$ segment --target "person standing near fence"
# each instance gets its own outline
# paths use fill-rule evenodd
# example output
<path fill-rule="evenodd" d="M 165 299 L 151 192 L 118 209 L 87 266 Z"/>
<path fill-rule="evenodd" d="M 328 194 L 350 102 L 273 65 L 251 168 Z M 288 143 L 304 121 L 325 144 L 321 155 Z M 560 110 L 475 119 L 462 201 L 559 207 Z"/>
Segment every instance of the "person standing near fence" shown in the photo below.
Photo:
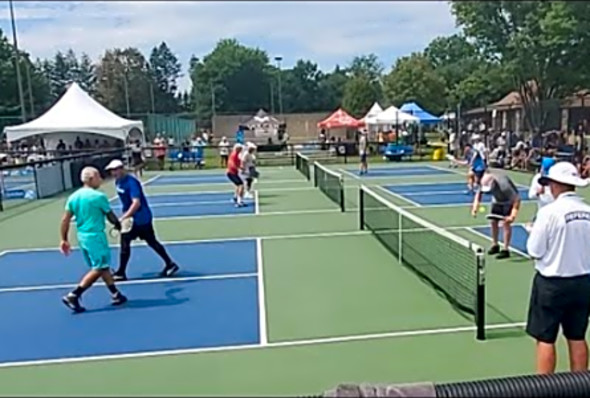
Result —
<path fill-rule="evenodd" d="M 360 165 L 359 175 L 367 174 L 368 170 L 367 157 L 367 130 L 359 130 L 359 147 Z"/>
<path fill-rule="evenodd" d="M 540 178 L 538 183 L 548 186 L 555 200 L 540 209 L 527 242 L 527 251 L 534 260 L 536 273 L 533 279 L 526 330 L 528 334 L 536 340 L 536 366 L 538 374 L 547 374 L 554 373 L 556 365 L 556 355 L 555 344 L 560 326 L 567 341 L 571 371 L 584 371 L 588 369 L 588 349 L 586 337 L 590 313 L 590 206 L 574 192 L 576 188 L 588 186 L 588 181 L 581 178 L 575 166 L 568 162 L 558 162 L 550 168 L 547 175 Z"/>
<path fill-rule="evenodd" d="M 220 159 L 222 169 L 223 168 L 227 167 L 228 158 L 229 154 L 229 143 L 226 137 L 224 135 L 218 145 L 219 149 Z"/>

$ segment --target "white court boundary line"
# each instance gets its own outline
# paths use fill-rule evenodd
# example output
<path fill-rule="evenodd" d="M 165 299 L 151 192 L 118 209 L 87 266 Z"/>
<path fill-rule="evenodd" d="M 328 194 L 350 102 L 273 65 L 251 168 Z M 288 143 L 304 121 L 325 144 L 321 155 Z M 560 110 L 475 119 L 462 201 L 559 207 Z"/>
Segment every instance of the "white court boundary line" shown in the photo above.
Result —
<path fill-rule="evenodd" d="M 424 206 L 420 204 L 419 203 L 407 198 L 404 196 L 393 192 L 379 185 L 380 186 L 376 186 L 379 190 L 400 200 L 402 200 L 406 202 L 411 204 L 414 208 L 419 208 Z"/>
<path fill-rule="evenodd" d="M 260 215 L 260 207 L 259 196 L 259 192 L 260 191 L 256 190 L 254 192 L 254 202 L 255 210 L 254 214 L 256 215 Z"/>
<path fill-rule="evenodd" d="M 154 278 L 130 280 L 117 282 L 117 285 L 137 285 L 175 283 L 192 282 L 196 281 L 215 280 L 223 280 L 258 277 L 256 273 L 248 272 L 238 273 L 212 275 L 188 277 L 166 278 Z M 15 293 L 54 290 L 67 289 L 76 287 L 78 283 L 72 283 L 68 284 L 41 285 L 0 288 L 0 294 L 5 293 Z M 103 281 L 93 284 L 99 286 L 104 285 Z"/>
<path fill-rule="evenodd" d="M 165 245 L 188 245 L 212 243 L 237 242 L 246 241 L 255 241 L 256 239 L 269 240 L 302 239 L 322 238 L 343 237 L 366 235 L 370 235 L 371 231 L 357 230 L 350 231 L 315 233 L 289 234 L 280 235 L 254 236 L 233 237 L 225 238 L 214 238 L 190 240 L 162 241 L 161 243 Z M 12 253 L 35 252 L 56 252 L 60 249 L 56 247 L 47 247 L 43 248 L 30 248 L 8 249 L 0 252 L 0 256 Z M 147 246 L 146 242 L 138 242 L 133 244 L 133 247 L 138 247 Z M 110 244 L 109 248 L 118 248 L 119 244 Z M 73 251 L 80 248 L 76 246 L 72 246 Z M 456 227 L 463 229 L 466 226 Z"/>
<path fill-rule="evenodd" d="M 263 258 L 262 239 L 258 238 L 256 240 L 257 268 L 258 296 L 259 324 L 260 344 L 264 346 L 268 345 L 268 325 L 266 311 L 266 306 L 264 272 Z"/>
<path fill-rule="evenodd" d="M 167 183 L 159 185 L 150 185 L 150 188 L 161 187 L 187 186 L 204 185 L 225 185 L 225 186 L 229 185 L 229 181 L 227 182 L 212 182 L 182 183 Z M 264 185 L 271 184 L 285 184 L 297 182 L 303 183 L 308 181 L 304 179 L 286 179 L 284 180 L 259 180 L 258 184 Z"/>
<path fill-rule="evenodd" d="M 168 350 L 154 351 L 120 354 L 111 354 L 81 357 L 77 357 L 0 363 L 0 368 L 13 368 L 18 367 L 73 363 L 142 358 L 205 353 L 226 352 L 293 347 L 366 341 L 382 339 L 439 335 L 472 332 L 476 331 L 476 326 L 459 326 L 455 327 L 432 329 L 422 329 L 403 331 L 362 334 L 348 335 L 344 336 L 271 342 L 265 345 L 259 344 L 249 344 L 203 348 Z M 485 326 L 487 331 L 520 328 L 524 326 L 525 322 L 516 322 L 514 323 L 494 324 Z"/>
<path fill-rule="evenodd" d="M 491 236 L 489 236 L 479 231 L 475 230 L 475 228 L 481 228 L 483 227 L 479 227 L 475 226 L 476 227 L 469 227 L 465 228 L 465 229 L 474 234 L 484 238 L 489 241 L 491 242 L 492 240 Z M 528 254 L 516 248 L 511 244 L 510 247 L 510 251 L 512 251 L 528 259 L 532 259 Z M 522 225 L 513 225 L 513 227 L 518 226 L 522 227 Z"/>
<path fill-rule="evenodd" d="M 146 192 L 148 199 L 152 196 L 171 196 L 178 195 L 209 194 L 232 194 L 234 191 L 230 189 L 224 190 L 218 190 L 206 191 L 192 190 L 171 192 L 167 191 L 163 192 L 153 192 L 155 191 Z M 265 188 L 263 192 L 278 192 L 301 191 L 314 191 L 317 189 L 315 187 L 305 186 L 303 187 L 281 188 Z"/>
<path fill-rule="evenodd" d="M 161 243 L 165 245 L 190 245 L 212 243 L 255 241 L 256 239 L 267 240 L 311 239 L 320 238 L 332 238 L 371 235 L 372 231 L 354 229 L 356 230 L 334 232 L 314 233 L 286 234 L 251 236 L 221 238 L 211 238 L 187 240 L 182 240 L 162 241 Z M 39 248 L 27 248 L 7 249 L 0 252 L 0 257 L 4 255 L 12 253 L 35 252 L 56 252 L 60 250 L 56 247 L 41 247 Z M 472 228 L 481 228 L 488 227 L 489 223 L 477 225 L 467 226 L 463 225 L 446 227 L 440 227 L 441 229 L 453 231 L 454 230 L 468 230 Z M 140 241 L 133 244 L 133 247 L 140 247 L 147 246 L 146 242 Z M 119 244 L 110 244 L 109 248 L 118 248 Z M 524 223 L 514 223 L 513 226 L 524 226 Z M 72 246 L 72 250 L 79 250 L 78 246 Z M 481 235 L 475 230 L 471 232 Z"/>
<path fill-rule="evenodd" d="M 281 211 L 267 212 L 256 214 L 255 212 L 249 213 L 222 214 L 212 215 L 188 216 L 157 217 L 153 219 L 156 221 L 166 221 L 189 220 L 194 220 L 216 218 L 237 218 L 259 216 L 283 216 L 298 215 L 311 214 L 334 213 L 341 213 L 340 209 L 312 209 L 308 210 Z"/>

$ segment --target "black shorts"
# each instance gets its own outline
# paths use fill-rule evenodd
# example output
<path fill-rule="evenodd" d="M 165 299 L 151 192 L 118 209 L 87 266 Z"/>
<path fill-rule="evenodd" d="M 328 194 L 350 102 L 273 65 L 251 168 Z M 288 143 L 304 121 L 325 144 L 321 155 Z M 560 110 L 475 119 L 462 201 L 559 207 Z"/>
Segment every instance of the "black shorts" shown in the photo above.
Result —
<path fill-rule="evenodd" d="M 139 166 L 143 164 L 143 161 L 141 153 L 133 153 L 132 156 L 132 166 L 137 167 L 135 166 Z"/>
<path fill-rule="evenodd" d="M 221 159 L 225 161 L 229 160 L 228 159 L 228 156 L 230 155 L 220 155 Z"/>
<path fill-rule="evenodd" d="M 492 203 L 491 211 L 487 218 L 491 220 L 502 220 L 510 215 L 512 210 L 513 204 L 511 203 L 505 204 L 507 203 Z"/>
<path fill-rule="evenodd" d="M 152 223 L 142 225 L 138 225 L 134 223 L 131 230 L 127 233 L 121 234 L 121 239 L 130 242 L 134 240 L 139 239 L 146 241 L 153 240 L 155 239 L 155 232 Z"/>
<path fill-rule="evenodd" d="M 533 280 L 526 330 L 528 334 L 537 340 L 545 343 L 552 344 L 556 341 L 560 326 L 566 339 L 577 341 L 584 340 L 588 326 L 590 311 L 590 275 L 565 278 L 549 278 L 537 273 Z"/>
<path fill-rule="evenodd" d="M 243 185 L 243 181 L 238 174 L 227 173 L 227 176 L 228 178 L 234 185 L 239 186 Z"/>
<path fill-rule="evenodd" d="M 366 163 L 367 159 L 367 154 L 365 153 L 363 154 L 361 154 L 360 157 L 360 162 L 362 163 Z"/>

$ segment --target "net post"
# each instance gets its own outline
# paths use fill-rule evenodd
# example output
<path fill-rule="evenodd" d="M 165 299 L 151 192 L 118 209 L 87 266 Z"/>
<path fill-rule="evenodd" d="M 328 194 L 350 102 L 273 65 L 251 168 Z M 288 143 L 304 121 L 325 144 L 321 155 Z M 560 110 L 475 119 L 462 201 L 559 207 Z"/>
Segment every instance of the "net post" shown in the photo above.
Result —
<path fill-rule="evenodd" d="M 340 194 L 340 203 L 341 211 L 344 212 L 345 212 L 345 206 L 344 187 L 344 179 L 341 175 L 339 179 L 341 187 Z"/>
<path fill-rule="evenodd" d="M 476 259 L 477 265 L 476 269 L 477 275 L 476 302 L 476 312 L 475 316 L 476 326 L 476 339 L 480 341 L 486 340 L 485 321 L 485 313 L 486 305 L 485 294 L 486 276 L 485 257 L 482 249 L 478 248 L 476 252 Z"/>
<path fill-rule="evenodd" d="M 365 230 L 364 209 L 365 211 L 364 200 L 364 191 L 362 186 L 360 186 L 359 189 L 359 222 L 360 230 Z"/>
<path fill-rule="evenodd" d="M 402 251 L 403 247 L 402 231 L 403 231 L 402 225 L 403 221 L 403 216 L 401 212 L 399 212 L 398 215 L 398 260 L 401 265 L 403 261 Z"/>
<path fill-rule="evenodd" d="M 317 162 L 314 162 L 314 187 L 318 188 L 318 167 Z"/>

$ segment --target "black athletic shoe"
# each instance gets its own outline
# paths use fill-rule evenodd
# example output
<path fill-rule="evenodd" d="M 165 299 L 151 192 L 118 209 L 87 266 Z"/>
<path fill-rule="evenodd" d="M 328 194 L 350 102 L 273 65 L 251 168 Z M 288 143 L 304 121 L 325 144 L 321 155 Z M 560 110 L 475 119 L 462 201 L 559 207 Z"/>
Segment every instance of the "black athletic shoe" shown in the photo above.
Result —
<path fill-rule="evenodd" d="M 172 264 L 166 266 L 162 272 L 160 273 L 160 277 L 172 277 L 175 273 L 179 271 L 179 267 L 177 264 L 173 263 L 170 263 Z"/>
<path fill-rule="evenodd" d="M 129 300 L 121 293 L 119 291 L 116 295 L 112 296 L 112 305 L 114 306 L 118 306 L 123 304 Z"/>
<path fill-rule="evenodd" d="M 505 259 L 510 257 L 510 252 L 507 250 L 502 250 L 497 254 L 496 258 L 499 259 Z"/>
<path fill-rule="evenodd" d="M 127 279 L 126 275 L 124 273 L 120 273 L 116 272 L 112 274 L 114 280 L 117 281 L 126 281 Z"/>
<path fill-rule="evenodd" d="M 494 255 L 500 253 L 500 249 L 499 245 L 494 245 L 488 250 L 488 254 L 490 255 Z"/>
<path fill-rule="evenodd" d="M 63 297 L 62 298 L 62 302 L 69 308 L 76 313 L 80 313 L 85 311 L 85 308 L 81 306 L 79 297 L 69 294 Z"/>

